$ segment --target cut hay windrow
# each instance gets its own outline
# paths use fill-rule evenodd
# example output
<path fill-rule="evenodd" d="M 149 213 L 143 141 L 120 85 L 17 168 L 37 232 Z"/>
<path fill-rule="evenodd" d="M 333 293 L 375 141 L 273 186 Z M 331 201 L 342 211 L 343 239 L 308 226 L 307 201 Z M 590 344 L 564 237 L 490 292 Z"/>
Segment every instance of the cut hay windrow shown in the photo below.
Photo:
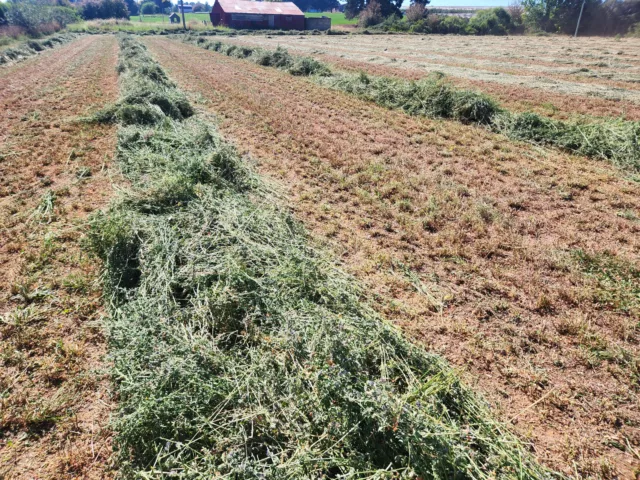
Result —
<path fill-rule="evenodd" d="M 165 92 L 168 104 L 184 98 L 137 40 L 120 37 L 122 101 L 105 117 L 119 121 L 117 159 L 131 186 L 107 211 L 94 217 L 88 244 L 104 262 L 105 296 L 109 306 L 107 332 L 119 407 L 113 424 L 121 474 L 126 478 L 315 479 L 326 478 L 555 479 L 503 425 L 493 419 L 486 404 L 465 386 L 441 357 L 428 353 L 405 339 L 366 304 L 363 291 L 325 252 L 313 247 L 303 228 L 281 204 L 277 197 L 203 116 L 163 108 L 156 95 Z M 154 86 L 151 98 L 143 87 Z"/>
<path fill-rule="evenodd" d="M 42 51 L 48 49 L 67 43 L 79 37 L 81 34 L 73 33 L 60 33 L 51 36 L 45 39 L 39 40 L 32 39 L 13 47 L 0 50 L 0 65 L 21 61 Z"/>
<path fill-rule="evenodd" d="M 454 88 L 441 74 L 433 74 L 421 80 L 411 81 L 370 75 L 333 72 L 329 66 L 310 57 L 291 56 L 285 49 L 267 50 L 260 47 L 241 46 L 225 43 L 219 40 L 208 40 L 200 36 L 182 35 L 182 40 L 232 57 L 246 59 L 261 65 L 275 67 L 295 75 L 312 76 L 314 81 L 324 86 L 345 92 L 387 108 L 401 110 L 407 114 L 438 118 L 453 119 L 466 123 L 482 125 L 509 138 L 546 146 L 556 147 L 575 154 L 608 161 L 618 167 L 635 173 L 640 172 L 640 122 L 615 119 L 585 123 L 555 120 L 532 113 L 512 113 L 501 108 L 495 100 L 482 93 Z"/>

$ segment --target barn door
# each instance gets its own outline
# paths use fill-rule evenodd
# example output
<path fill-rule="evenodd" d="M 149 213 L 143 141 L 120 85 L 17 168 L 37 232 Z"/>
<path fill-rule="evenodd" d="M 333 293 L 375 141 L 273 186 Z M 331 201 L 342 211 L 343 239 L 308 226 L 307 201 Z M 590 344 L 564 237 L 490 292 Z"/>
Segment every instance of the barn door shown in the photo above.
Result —
<path fill-rule="evenodd" d="M 273 15 L 268 15 L 268 23 L 269 27 L 273 28 L 275 25 L 275 16 Z"/>

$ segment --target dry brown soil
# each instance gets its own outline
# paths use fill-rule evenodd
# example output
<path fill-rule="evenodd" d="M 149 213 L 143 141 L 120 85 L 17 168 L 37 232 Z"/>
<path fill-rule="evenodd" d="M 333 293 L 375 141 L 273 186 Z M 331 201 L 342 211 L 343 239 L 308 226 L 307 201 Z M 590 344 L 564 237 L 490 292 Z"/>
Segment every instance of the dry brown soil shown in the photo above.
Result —
<path fill-rule="evenodd" d="M 435 71 L 444 72 L 457 86 L 480 90 L 493 96 L 509 109 L 518 111 L 531 110 L 551 117 L 566 118 L 576 115 L 609 116 L 640 120 L 640 56 L 634 52 L 640 51 L 640 42 L 636 39 L 581 39 L 577 41 L 563 37 L 540 39 L 533 37 L 478 37 L 436 36 L 377 35 L 373 36 L 354 35 L 350 36 L 247 36 L 224 39 L 231 43 L 258 45 L 268 48 L 284 47 L 297 54 L 310 55 L 344 70 L 364 71 L 380 75 L 417 79 L 427 76 Z"/>
<path fill-rule="evenodd" d="M 608 164 L 517 144 L 477 127 L 406 116 L 321 87 L 307 80 L 164 38 L 146 38 L 149 49 L 185 91 L 192 92 L 194 101 L 219 115 L 221 131 L 257 162 L 259 170 L 283 182 L 291 193 L 291 206 L 315 237 L 335 250 L 348 270 L 367 285 L 377 306 L 411 337 L 450 360 L 474 387 L 486 395 L 503 421 L 510 422 L 546 464 L 581 478 L 632 478 L 640 460 L 640 414 L 638 410 L 639 298 L 584 273 L 575 256 L 579 249 L 599 259 L 611 258 L 637 274 L 640 238 L 640 187 Z M 625 301 L 603 301 L 612 291 Z"/>
<path fill-rule="evenodd" d="M 115 146 L 115 128 L 73 121 L 117 99 L 117 42 L 113 36 L 86 36 L 15 65 L 0 68 L 0 268 L 2 272 L 0 289 L 0 478 L 14 479 L 110 478 L 110 433 L 107 426 L 112 403 L 103 358 L 105 350 L 99 319 L 104 312 L 101 303 L 98 265 L 80 247 L 89 212 L 104 206 L 112 192 L 111 159 Z"/>

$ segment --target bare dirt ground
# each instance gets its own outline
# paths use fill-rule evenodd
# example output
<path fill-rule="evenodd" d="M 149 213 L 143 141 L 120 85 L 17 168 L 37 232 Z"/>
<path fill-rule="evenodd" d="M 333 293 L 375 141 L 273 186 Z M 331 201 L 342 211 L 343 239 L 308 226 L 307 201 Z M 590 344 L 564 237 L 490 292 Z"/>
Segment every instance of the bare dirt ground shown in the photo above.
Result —
<path fill-rule="evenodd" d="M 80 244 L 89 212 L 104 205 L 112 192 L 109 166 L 115 146 L 115 128 L 74 122 L 76 118 L 94 111 L 117 98 L 117 44 L 113 36 L 87 36 L 12 66 L 0 68 L 0 262 L 3 280 L 0 284 L 0 464 L 0 478 L 13 479 L 109 478 L 110 434 L 107 425 L 111 408 L 109 384 L 103 372 L 105 347 L 98 321 L 102 313 L 97 263 L 83 252 Z"/>
<path fill-rule="evenodd" d="M 310 81 L 157 36 L 145 40 L 151 51 L 183 89 L 193 93 L 194 101 L 219 115 L 221 131 L 243 151 L 255 158 L 261 171 L 283 182 L 291 193 L 291 206 L 310 231 L 339 254 L 347 269 L 367 285 L 378 308 L 417 341 L 447 357 L 477 389 L 487 396 L 504 422 L 510 422 L 546 464 L 579 478 L 635 478 L 640 459 L 640 413 L 638 409 L 639 301 L 640 187 L 607 164 L 516 144 L 482 129 L 454 123 L 409 117 L 318 86 Z"/>
<path fill-rule="evenodd" d="M 545 115 L 563 118 L 577 114 L 600 116 L 622 116 L 629 119 L 640 119 L 640 53 L 640 39 L 623 39 L 585 38 L 577 40 L 563 37 L 546 38 L 534 37 L 475 37 L 471 39 L 459 36 L 356 35 L 350 36 L 247 36 L 228 39 L 232 43 L 260 45 L 271 49 L 280 45 L 298 54 L 310 55 L 349 70 L 362 70 L 384 75 L 391 75 L 417 79 L 436 71 L 443 72 L 459 86 L 478 89 L 494 96 L 509 108 L 516 110 L 534 110 Z"/>

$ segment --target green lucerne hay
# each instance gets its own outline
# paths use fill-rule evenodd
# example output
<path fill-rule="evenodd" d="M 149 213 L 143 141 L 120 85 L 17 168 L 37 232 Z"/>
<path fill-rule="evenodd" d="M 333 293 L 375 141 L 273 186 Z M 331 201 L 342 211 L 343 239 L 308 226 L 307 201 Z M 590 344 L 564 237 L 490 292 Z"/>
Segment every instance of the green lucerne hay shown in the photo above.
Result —
<path fill-rule="evenodd" d="M 625 121 L 615 119 L 590 123 L 563 122 L 542 117 L 534 113 L 522 113 L 499 117 L 494 120 L 494 129 L 512 138 L 543 145 L 552 145 L 578 154 L 609 161 L 621 168 L 636 172 L 640 171 L 640 122 Z"/>
<path fill-rule="evenodd" d="M 121 75 L 122 90 L 127 93 L 115 104 L 110 106 L 95 114 L 90 120 L 101 122 L 117 122 L 124 125 L 131 125 L 140 124 L 151 125 L 163 121 L 166 116 L 178 120 L 190 117 L 194 112 L 192 107 L 182 92 L 178 91 L 162 69 L 146 55 L 146 47 L 130 38 L 124 37 L 121 41 L 122 48 L 117 70 Z"/>
<path fill-rule="evenodd" d="M 48 48 L 53 48 L 54 46 L 69 42 L 78 37 L 78 34 L 70 33 L 65 33 L 63 34 L 57 34 L 41 41 L 35 40 L 29 40 L 15 47 L 0 50 L 0 65 L 19 60 L 32 56 Z"/>
<path fill-rule="evenodd" d="M 203 48 L 219 52 L 230 57 L 242 59 L 247 59 L 259 65 L 272 67 L 280 69 L 297 76 L 308 76 L 315 75 L 322 76 L 331 74 L 329 68 L 324 64 L 310 57 L 293 57 L 284 49 L 279 47 L 274 51 L 265 49 L 258 47 L 240 46 L 232 44 L 226 44 L 220 41 L 210 41 L 198 36 L 190 35 L 186 35 L 183 40 L 187 43 L 193 43 Z"/>
<path fill-rule="evenodd" d="M 41 43 L 35 40 L 29 40 L 26 45 L 33 50 L 37 52 L 43 51 L 45 48 Z"/>
<path fill-rule="evenodd" d="M 464 386 L 443 359 L 411 344 L 368 307 L 356 282 L 341 271 L 325 253 L 311 246 L 305 231 L 231 147 L 223 142 L 212 126 L 196 115 L 183 120 L 164 113 L 161 121 L 122 125 L 118 135 L 117 160 L 132 186 L 107 212 L 95 216 L 89 238 L 90 247 L 105 263 L 105 296 L 109 302 L 108 339 L 119 404 L 113 428 L 123 478 L 317 479 L 321 478 L 418 479 L 551 479 L 554 475 L 538 465 L 518 440 L 491 417 L 487 405 Z M 151 61 L 146 51 L 129 38 L 121 39 L 123 62 L 123 93 L 149 81 L 134 73 L 137 65 Z"/>

